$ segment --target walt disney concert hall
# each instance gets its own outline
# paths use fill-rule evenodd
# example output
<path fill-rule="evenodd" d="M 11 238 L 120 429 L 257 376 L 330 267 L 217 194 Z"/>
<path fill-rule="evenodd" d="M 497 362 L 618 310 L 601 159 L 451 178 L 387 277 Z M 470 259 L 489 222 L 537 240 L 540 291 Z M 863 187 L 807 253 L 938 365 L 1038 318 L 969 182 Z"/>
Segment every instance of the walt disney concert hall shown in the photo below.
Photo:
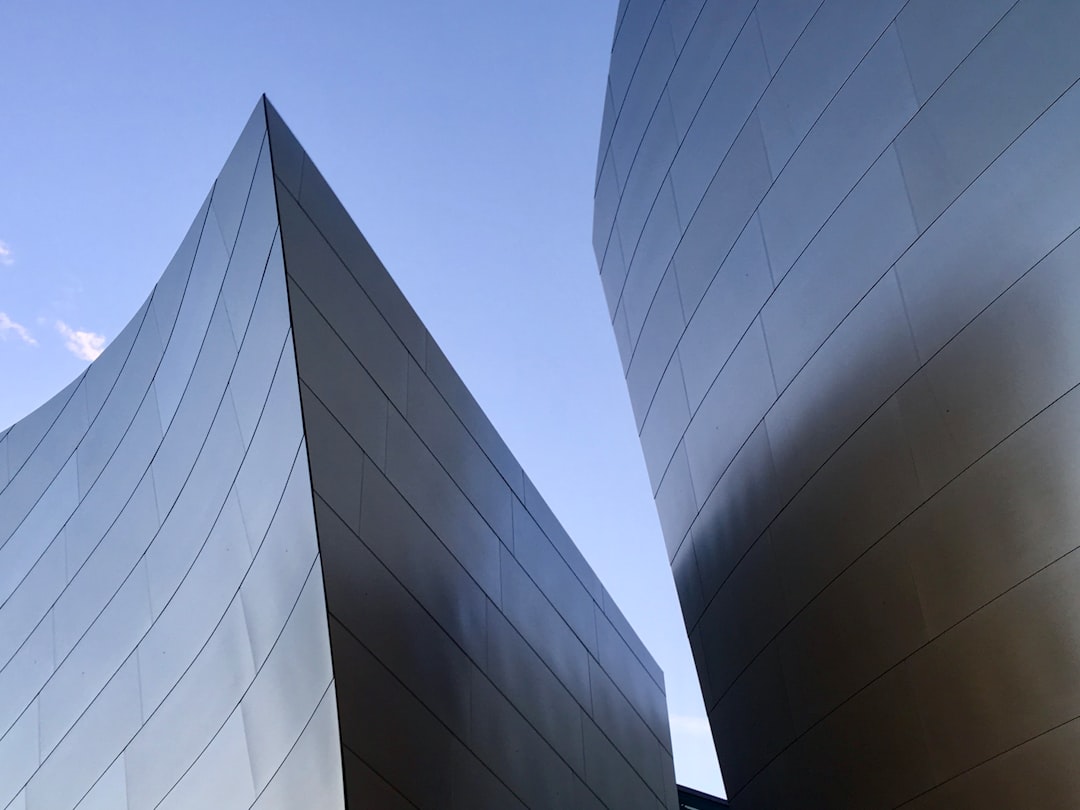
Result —
<path fill-rule="evenodd" d="M 333 810 L 337 808 L 594 808 L 658 810 L 677 806 L 662 674 L 315 168 L 269 104 L 261 100 L 164 276 L 128 326 L 88 370 L 44 406 L 0 435 L 0 807 L 10 810 Z"/>
<path fill-rule="evenodd" d="M 732 808 L 946 809 L 998 807 L 1080 807 L 1080 211 L 1080 3 L 1053 0 L 623 0 L 610 65 L 596 186 L 594 246 L 670 558 Z"/>

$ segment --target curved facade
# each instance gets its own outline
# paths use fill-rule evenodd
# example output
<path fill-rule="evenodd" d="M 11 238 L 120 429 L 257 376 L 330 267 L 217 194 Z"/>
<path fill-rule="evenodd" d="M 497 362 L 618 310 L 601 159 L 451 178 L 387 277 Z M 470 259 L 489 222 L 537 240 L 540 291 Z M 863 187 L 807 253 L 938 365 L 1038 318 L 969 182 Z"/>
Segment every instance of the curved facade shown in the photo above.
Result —
<path fill-rule="evenodd" d="M 1080 86 L 1080 6 L 1059 2 L 896 0 L 623 0 L 614 39 L 597 178 L 594 242 L 642 444 L 732 807 L 856 808 L 1074 807 L 1080 799 L 1080 573 L 1078 492 L 1080 460 L 1080 235 Z"/>
<path fill-rule="evenodd" d="M 0 802 L 8 810 L 199 808 L 277 808 L 676 807 L 662 675 L 321 177 L 266 101 L 259 104 L 169 268 L 131 324 L 69 388 L 0 436 Z"/>

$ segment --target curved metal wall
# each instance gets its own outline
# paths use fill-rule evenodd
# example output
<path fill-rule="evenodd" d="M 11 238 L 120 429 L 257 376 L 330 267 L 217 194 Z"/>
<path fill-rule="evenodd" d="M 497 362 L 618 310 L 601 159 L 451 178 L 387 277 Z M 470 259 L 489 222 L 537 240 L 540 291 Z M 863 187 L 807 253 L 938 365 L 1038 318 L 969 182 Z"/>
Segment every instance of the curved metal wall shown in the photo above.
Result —
<path fill-rule="evenodd" d="M 7 472 L 0 498 L 0 667 L 0 805 L 16 810 L 58 810 L 62 808 L 343 807 L 342 779 L 330 651 L 270 165 L 261 109 L 247 127 L 169 267 L 140 312 L 89 369 L 53 400 L 8 430 L 0 444 Z"/>
<path fill-rule="evenodd" d="M 307 156 L 265 99 L 257 107 L 173 261 L 136 317 L 89 369 L 58 396 L 0 435 L 0 807 L 10 810 L 386 808 L 674 808 L 677 803 L 662 674 Z"/>
<path fill-rule="evenodd" d="M 594 245 L 727 787 L 734 807 L 1074 807 L 1080 795 L 1080 640 L 1077 484 L 1080 480 L 1080 339 L 1075 314 L 1080 303 L 1080 147 L 1074 135 L 1080 122 L 1080 6 L 1056 0 L 941 2 L 934 0 L 624 0 L 619 10 L 604 117 L 596 191 Z"/>

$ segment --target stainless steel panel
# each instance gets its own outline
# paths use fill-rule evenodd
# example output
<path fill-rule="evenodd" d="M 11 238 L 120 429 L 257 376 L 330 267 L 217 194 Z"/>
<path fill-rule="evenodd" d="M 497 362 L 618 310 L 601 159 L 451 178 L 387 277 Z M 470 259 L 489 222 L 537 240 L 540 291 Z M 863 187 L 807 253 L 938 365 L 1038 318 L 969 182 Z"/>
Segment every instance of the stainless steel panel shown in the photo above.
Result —
<path fill-rule="evenodd" d="M 514 558 L 547 597 L 558 612 L 590 652 L 596 654 L 596 633 L 592 595 L 522 503 L 515 498 L 513 505 L 514 541 L 512 545 Z"/>
<path fill-rule="evenodd" d="M 499 576 L 499 540 L 461 490 L 422 443 L 408 424 L 395 410 L 391 409 L 389 415 L 387 458 L 387 477 L 403 495 L 412 507 L 476 580 L 488 596 L 498 603 L 500 599 Z"/>
<path fill-rule="evenodd" d="M 194 366 L 216 303 L 228 262 L 228 254 L 217 226 L 214 210 L 212 206 L 205 222 L 178 314 L 154 378 L 163 427 L 169 425 L 187 385 L 191 370 Z"/>
<path fill-rule="evenodd" d="M 641 778 L 590 718 L 583 718 L 586 754 L 587 786 L 607 807 L 655 810 L 658 797 L 650 791 Z M 541 804 L 540 806 L 560 806 L 556 804 Z"/>
<path fill-rule="evenodd" d="M 305 582 L 269 655 L 243 696 L 240 708 L 233 716 L 243 715 L 239 724 L 241 739 L 246 735 L 243 752 L 250 761 L 250 774 L 256 794 L 265 788 L 288 757 L 323 698 L 332 679 L 332 672 L 327 622 L 327 600 L 324 594 L 320 565 L 316 564 Z M 205 759 L 212 754 L 208 750 L 200 758 Z M 227 723 L 218 737 L 229 728 Z"/>
<path fill-rule="evenodd" d="M 299 197 L 304 157 L 304 151 L 273 106 L 264 98 L 262 104 L 264 111 L 274 175 L 294 197 Z"/>
<path fill-rule="evenodd" d="M 703 9 L 708 5 L 705 0 L 671 0 L 668 4 L 670 23 L 672 30 L 672 36 L 676 51 L 682 59 L 685 42 Z"/>
<path fill-rule="evenodd" d="M 662 671 L 629 623 L 606 589 L 604 589 L 602 599 L 599 603 L 604 615 L 619 637 L 637 660 L 638 664 L 658 688 L 660 693 L 664 693 L 664 676 Z M 658 736 L 666 737 L 666 730 Z"/>
<path fill-rule="evenodd" d="M 174 504 L 167 500 L 162 508 L 160 487 L 156 488 L 159 499 L 159 512 L 168 513 L 145 555 L 149 576 L 151 599 L 155 614 L 159 614 L 196 557 L 225 502 L 228 491 L 243 457 L 243 449 L 234 414 L 230 406 L 220 410 L 205 438 L 204 448 Z"/>
<path fill-rule="evenodd" d="M 632 256 L 629 273 L 623 291 L 622 305 L 625 309 L 632 344 L 636 345 L 647 313 L 670 260 L 679 242 L 682 230 L 669 180 L 661 189 L 655 200 L 644 225 L 640 230 L 641 238 L 637 245 L 624 245 L 624 254 Z M 628 232 L 620 227 L 620 231 L 624 236 Z"/>
<path fill-rule="evenodd" d="M 246 446 L 250 443 L 265 404 L 275 369 L 282 355 L 290 324 L 280 234 L 274 240 L 256 299 L 230 380 L 229 387 L 241 432 Z M 294 353 L 291 341 L 283 352 L 287 357 Z"/>
<path fill-rule="evenodd" d="M 488 524 L 508 547 L 513 545 L 512 496 L 510 489 L 490 460 L 427 376 L 416 363 L 410 360 L 408 364 L 408 400 L 406 418 L 421 440 L 457 483 Z"/>
<path fill-rule="evenodd" d="M 384 779 L 348 748 L 342 748 L 344 778 L 344 790 L 350 801 L 365 806 L 379 807 L 388 810 L 409 810 L 416 807 L 397 791 L 390 782 Z M 455 775 L 460 770 L 455 767 Z"/>
<path fill-rule="evenodd" d="M 639 340 L 628 370 L 626 379 L 638 428 L 642 425 L 657 387 L 685 327 L 685 323 L 673 266 L 669 265 L 647 313 Z"/>
<path fill-rule="evenodd" d="M 23 788 L 39 765 L 38 727 L 37 720 L 37 702 L 31 702 L 29 706 L 18 719 L 0 738 L 0 802 L 13 802 L 16 806 L 20 805 L 19 797 Z M 25 807 L 25 795 L 21 806 Z"/>
<path fill-rule="evenodd" d="M 722 3 L 702 2 L 698 0 L 680 0 L 676 3 L 669 3 L 674 35 L 684 19 L 689 16 L 690 29 L 668 84 L 679 137 L 701 139 L 697 125 L 691 123 L 705 114 L 699 109 L 714 83 L 724 84 L 730 80 L 731 74 L 742 75 L 742 63 L 732 51 L 737 39 L 745 39 L 748 46 L 751 33 L 760 42 L 755 20 L 747 21 L 754 4 L 748 0 Z M 727 96 L 734 103 L 743 98 L 743 93 Z M 751 105 L 757 100 L 755 95 L 751 100 Z M 736 132 L 742 122 L 737 121 Z M 719 158 L 714 161 L 719 166 Z"/>
<path fill-rule="evenodd" d="M 524 475 L 525 491 L 523 502 L 527 510 L 562 557 L 567 563 L 595 600 L 599 601 L 602 597 L 603 589 L 596 575 L 585 560 L 580 551 L 561 525 L 530 479 Z M 523 557 L 520 561 L 527 567 L 527 562 Z"/>
<path fill-rule="evenodd" d="M 423 358 L 424 338 L 426 331 L 416 314 L 359 230 L 315 166 L 307 159 L 304 166 L 304 177 L 299 201 L 306 214 L 317 224 L 320 231 L 389 324 L 398 338 L 416 359 Z M 279 192 L 278 196 L 283 228 L 288 219 L 289 201 Z M 290 267 L 290 273 L 297 274 L 301 270 Z"/>
<path fill-rule="evenodd" d="M 691 407 L 696 410 L 723 365 L 773 290 L 770 266 L 756 215 L 742 232 L 714 276 L 708 270 L 700 277 L 688 271 L 680 276 L 680 290 L 686 310 L 692 313 L 684 334 L 679 338 L 678 351 L 684 371 L 688 399 Z"/>
<path fill-rule="evenodd" d="M 756 8 L 760 31 L 772 73 L 775 74 L 807 26 L 823 4 L 823 0 L 759 0 Z"/>
<path fill-rule="evenodd" d="M 260 545 L 240 591 L 251 649 L 256 665 L 261 665 L 273 646 L 289 614 L 317 556 L 315 525 L 308 471 L 302 447 L 265 538 Z"/>
<path fill-rule="evenodd" d="M 1073 33 L 1080 24 L 1080 9 L 1050 0 L 1017 4 L 947 79 L 897 141 L 919 226 L 925 228 L 1016 138 L 1072 85 L 1080 69 L 1080 56 L 1073 47 Z"/>
<path fill-rule="evenodd" d="M 757 108 L 770 164 L 777 174 L 787 161 L 833 97 L 904 5 L 903 0 L 884 0 L 869 4 L 861 0 L 825 0 L 807 24 L 781 65 L 776 69 L 773 79 Z"/>
<path fill-rule="evenodd" d="M 570 766 L 542 739 L 538 733 L 486 677 L 474 672 L 472 680 L 472 707 L 471 748 L 506 785 L 529 807 L 561 807 L 570 805 L 576 779 Z M 516 740 L 513 746 L 505 745 L 509 739 Z"/>
<path fill-rule="evenodd" d="M 918 108 L 896 27 L 890 25 L 829 104 L 781 172 L 761 205 L 760 214 L 774 276 L 782 279 L 820 230 L 837 228 L 834 212 L 838 206 L 873 211 L 879 218 L 868 223 L 879 227 L 881 232 L 857 230 L 845 239 L 864 250 L 854 250 L 851 260 L 862 261 L 867 247 L 880 242 L 882 250 L 891 243 L 888 238 L 894 231 L 908 236 L 902 248 L 915 238 L 914 223 L 895 155 L 889 150 L 886 167 L 875 163 Z M 874 188 L 884 196 L 886 189 L 874 184 L 875 168 L 888 174 L 887 191 L 897 201 L 858 199 Z"/>
<path fill-rule="evenodd" d="M 1078 615 L 1074 596 L 1076 576 L 1080 571 L 1080 555 L 1072 553 L 1028 579 L 935 640 L 912 659 L 910 667 L 938 780 L 961 772 L 1076 717 L 1079 699 L 1077 671 L 1080 661 L 1075 653 Z"/>
<path fill-rule="evenodd" d="M 278 506 L 282 481 L 293 466 L 301 440 L 303 430 L 298 393 L 298 386 L 291 344 L 286 341 L 253 437 L 240 463 L 234 463 L 235 488 L 250 537 L 257 542 L 265 532 Z M 218 419 L 225 421 L 228 416 L 224 408 Z M 268 484 L 268 476 L 275 474 L 272 483 Z"/>
<path fill-rule="evenodd" d="M 162 441 L 162 436 L 155 397 L 151 390 L 139 407 L 138 411 L 100 474 L 93 482 L 67 522 L 64 529 L 68 578 L 73 579 L 103 538 L 116 531 L 115 524 L 122 519 L 122 514 L 134 508 L 132 504 L 140 490 L 150 490 L 139 497 L 146 500 L 153 510 L 152 520 L 157 520 L 157 504 L 152 482 L 147 470 Z M 145 547 L 152 536 L 153 529 L 146 535 L 133 541 Z"/>
<path fill-rule="evenodd" d="M 241 345 L 264 275 L 260 268 L 265 268 L 277 229 L 278 219 L 269 149 L 264 143 L 255 171 L 240 227 L 222 288 L 221 297 L 227 309 L 235 343 Z"/>
<path fill-rule="evenodd" d="M 890 306 L 898 313 L 889 317 L 900 322 L 897 328 L 889 321 L 888 341 L 907 350 L 915 361 L 902 302 L 894 278 L 885 275 L 892 264 L 915 239 L 916 233 L 899 165 L 891 148 L 869 169 L 861 181 L 830 218 L 786 276 L 779 280 L 777 289 L 761 311 L 777 388 L 782 392 L 804 367 L 810 373 L 814 363 L 806 364 L 832 334 L 858 327 L 837 325 L 863 310 Z M 778 250 L 765 238 L 770 257 Z M 777 279 L 781 269 L 774 261 L 772 267 Z M 875 300 L 882 297 L 890 299 L 888 304 Z M 903 329 L 903 340 L 896 330 Z"/>
<path fill-rule="evenodd" d="M 219 618 L 223 615 L 235 596 L 251 562 L 251 549 L 235 494 L 231 494 L 193 565 L 172 597 L 139 642 L 137 651 L 139 668 L 142 705 L 148 713 L 158 706 L 209 638 Z"/>
<path fill-rule="evenodd" d="M 0 672 L 0 687 L 5 697 L 3 709 L 0 713 L 0 739 L 6 735 L 18 735 L 22 724 L 32 721 L 35 731 L 34 740 L 37 747 L 39 723 L 36 696 L 55 670 L 56 660 L 52 643 L 52 616 L 47 614 L 28 636 L 23 639 Z M 25 720 L 26 714 L 32 715 L 33 721 Z"/>
<path fill-rule="evenodd" d="M 596 618 L 599 649 L 599 664 L 644 721 L 664 748 L 670 749 L 670 743 L 665 700 L 662 684 L 658 684 L 615 628 L 609 618 L 598 610 Z"/>
<path fill-rule="evenodd" d="M 965 464 L 977 458 L 1080 381 L 1080 356 L 1077 352 L 1075 312 L 1080 300 L 1080 279 L 1074 271 L 1080 259 L 1080 235 L 1074 234 L 1003 294 L 927 363 L 923 371 L 939 413 L 960 458 Z"/>
<path fill-rule="evenodd" d="M 1049 810 L 1065 810 L 1074 806 L 1076 797 L 1080 792 L 1080 776 L 1074 766 L 1080 747 L 1080 721 L 1073 720 L 1014 748 L 959 776 L 940 784 L 926 794 L 914 799 L 908 806 L 914 810 L 943 810 L 960 807 L 1022 806 L 1026 803 Z"/>
<path fill-rule="evenodd" d="M 686 429 L 686 449 L 695 492 L 710 492 L 738 451 L 765 415 L 776 395 L 764 336 L 759 319 L 746 332 L 718 377 L 712 384 Z"/>
<path fill-rule="evenodd" d="M 489 767 L 465 746 L 453 741 L 451 745 L 450 758 L 452 772 L 451 793 L 448 806 L 454 810 L 471 810 L 478 807 L 487 807 L 508 808 L 508 810 L 521 810 L 527 806 L 511 790 L 508 786 L 495 775 Z"/>
<path fill-rule="evenodd" d="M 895 401 L 890 401 L 888 405 L 875 413 L 822 467 L 776 519 L 770 529 L 784 586 L 782 594 L 792 612 L 800 608 L 919 504 L 920 494 Z"/>
<path fill-rule="evenodd" d="M 105 772 L 76 806 L 76 810 L 114 810 L 127 807 L 125 764 L 124 757 L 121 753 Z"/>
<path fill-rule="evenodd" d="M 784 628 L 778 640 L 795 728 L 801 734 L 858 691 L 904 659 L 932 637 L 923 618 L 920 596 L 908 565 L 903 534 L 895 531 L 872 547 L 828 587 Z"/>
<path fill-rule="evenodd" d="M 658 488 L 680 438 L 690 421 L 691 414 L 687 402 L 680 361 L 677 354 L 668 366 L 659 384 L 648 415 L 640 432 L 640 439 L 645 455 L 646 466 L 654 492 Z"/>
<path fill-rule="evenodd" d="M 931 0 L 914 0 L 907 4 L 897 17 L 896 26 L 902 41 L 909 72 L 920 103 L 925 102 L 953 72 L 1011 8 L 1016 5 L 1016 0 L 962 0 L 945 4 Z"/>
<path fill-rule="evenodd" d="M 341 757 L 342 753 L 336 710 L 335 691 L 332 684 L 325 694 L 284 763 L 252 806 L 253 810 L 287 810 L 307 806 L 328 810 L 345 810 L 345 790 L 342 777 Z"/>
<path fill-rule="evenodd" d="M 686 627 L 692 627 L 697 624 L 705 605 L 695 547 L 692 536 L 688 535 L 671 561 L 672 571 Z"/>
<path fill-rule="evenodd" d="M 25 575 L 46 550 L 78 503 L 78 488 L 75 458 L 71 457 L 56 476 L 48 485 L 30 511 L 0 548 L 0 601 L 6 600 L 17 587 Z"/>
<path fill-rule="evenodd" d="M 781 584 L 776 553 L 767 531 L 748 550 L 733 571 L 707 603 L 699 623 L 701 629 L 711 640 L 705 658 L 713 692 L 718 695 L 726 693 L 750 662 L 765 649 L 790 618 L 782 601 L 773 596 Z"/>
<path fill-rule="evenodd" d="M 520 465 L 464 383 L 454 370 L 444 354 L 432 337 L 427 334 L 426 355 L 423 367 L 428 377 L 511 488 L 519 498 L 523 497 L 523 475 Z"/>
<path fill-rule="evenodd" d="M 211 189 L 177 251 L 154 288 L 151 298 L 151 304 L 147 317 L 151 317 L 150 324 L 157 332 L 158 341 L 161 346 L 166 345 L 173 330 L 208 213 L 212 193 Z"/>
<path fill-rule="evenodd" d="M 1075 529 L 1080 521 L 1080 510 L 1074 494 L 1078 474 L 1074 428 L 1080 421 L 1080 392 L 1073 392 L 1007 439 L 940 491 L 901 527 L 907 536 L 907 553 L 928 626 L 935 636 L 1078 546 Z"/>
<path fill-rule="evenodd" d="M 572 769 L 583 779 L 585 764 L 582 737 L 582 708 L 558 676 L 526 640 L 494 606 L 488 603 L 487 617 L 488 631 L 487 663 L 484 671 L 489 680 Z M 586 704 L 593 713 L 598 711 L 596 704 Z"/>
<path fill-rule="evenodd" d="M 708 713 L 713 728 L 739 728 L 742 732 L 737 740 L 731 735 L 720 736 L 717 740 L 717 755 L 723 764 L 725 785 L 736 796 L 753 775 L 794 740 L 795 732 L 785 688 L 783 667 L 776 645 L 771 643 L 765 651 L 754 659 L 733 686 Z"/>
<path fill-rule="evenodd" d="M 590 657 L 590 680 L 592 700 L 591 720 L 583 718 L 588 736 L 588 726 L 594 724 L 626 761 L 632 773 L 659 797 L 664 795 L 664 782 L 658 743 L 649 728 L 599 664 Z M 593 784 L 598 784 L 595 769 L 589 772 L 593 777 Z"/>
<path fill-rule="evenodd" d="M 329 622 L 336 683 L 343 685 L 336 691 L 342 746 L 364 760 L 380 777 L 394 785 L 413 805 L 438 807 L 450 793 L 452 776 L 450 760 L 453 738 L 448 730 L 342 625 L 331 616 Z"/>
<path fill-rule="evenodd" d="M 764 151 L 757 116 L 751 116 L 737 137 L 722 165 L 713 177 L 699 205 L 683 218 L 689 219 L 673 259 L 676 268 L 681 296 L 687 304 L 699 300 L 735 243 L 743 232 L 771 183 L 772 178 Z"/>
<path fill-rule="evenodd" d="M 642 136 L 650 122 L 675 63 L 676 53 L 671 33 L 668 7 L 664 4 L 657 15 L 642 50 L 625 98 L 619 110 L 618 126 L 613 130 L 609 150 L 621 175 L 624 179 L 637 168 L 635 159 Z"/>
<path fill-rule="evenodd" d="M 618 113 L 621 109 L 639 59 L 663 5 L 662 0 L 634 0 L 628 3 L 624 15 L 618 22 L 612 54 L 612 66 L 609 77 L 615 109 Z"/>
<path fill-rule="evenodd" d="M 227 249 L 232 252 L 250 191 L 260 153 L 265 146 L 266 134 L 266 123 L 265 116 L 260 103 L 251 115 L 223 167 L 215 184 L 211 201 L 211 208 L 216 214 Z"/>
<path fill-rule="evenodd" d="M 674 558 L 676 552 L 688 534 L 693 517 L 698 511 L 698 502 L 691 479 L 684 443 L 680 443 L 668 467 L 656 493 L 656 504 L 664 537 L 669 560 Z"/>
<path fill-rule="evenodd" d="M 365 454 L 353 438 L 305 384 L 301 383 L 301 399 L 305 422 L 305 438 L 308 448 L 313 489 L 354 532 L 359 530 Z"/>
<path fill-rule="evenodd" d="M 601 280 L 609 312 L 614 313 L 618 305 L 626 278 L 628 263 L 622 246 L 623 242 L 620 229 L 617 222 L 612 227 L 601 265 Z"/>
<path fill-rule="evenodd" d="M 1080 200 L 1070 179 L 1080 155 L 1080 149 L 1072 136 L 1080 122 L 1080 87 L 1074 87 L 1049 108 L 922 236 L 896 265 L 920 356 L 928 358 L 1021 275 L 1072 233 L 1080 219 Z M 901 163 L 910 188 L 909 161 L 901 150 Z"/>
<path fill-rule="evenodd" d="M 367 547 L 331 512 L 320 503 L 316 511 L 326 589 L 326 609 L 384 666 L 391 671 L 413 698 L 429 710 L 456 736 L 466 737 L 469 724 L 469 680 L 476 665 L 400 582 L 378 561 Z"/>
<path fill-rule="evenodd" d="M 155 807 L 199 757 L 207 743 L 222 727 L 236 708 L 256 672 L 240 600 L 234 600 L 215 628 L 213 634 L 161 705 L 145 716 L 140 729 L 136 715 L 135 728 L 128 733 L 135 738 L 125 747 L 128 805 L 132 810 Z M 138 683 L 128 698 L 135 712 L 139 712 Z M 128 663 L 134 669 L 133 656 Z"/>
<path fill-rule="evenodd" d="M 290 284 L 290 304 L 294 312 L 298 306 L 314 307 L 334 328 L 338 336 L 390 400 L 401 409 L 405 407 L 407 351 L 393 330 L 314 224 L 289 198 L 282 200 L 283 226 L 289 238 L 284 243 L 284 256 Z"/>
<path fill-rule="evenodd" d="M 746 15 L 750 4 L 741 1 L 707 5 L 704 15 L 722 26 L 719 30 L 707 22 L 699 23 L 700 39 L 708 44 L 710 58 L 716 60 L 714 64 L 690 67 L 685 74 L 681 69 L 686 64 L 682 59 L 672 79 L 669 91 L 681 141 L 670 170 L 676 198 L 684 222 L 689 220 L 698 206 L 716 171 L 727 158 L 769 81 L 769 75 L 755 14 Z M 740 20 L 745 20 L 733 44 L 726 35 L 728 26 L 734 28 Z M 626 195 L 634 191 L 628 186 Z"/>
<path fill-rule="evenodd" d="M 128 743 L 138 730 L 141 719 L 138 695 L 138 676 L 134 658 L 130 656 L 74 726 L 35 772 L 26 787 L 26 810 L 50 810 L 62 807 L 73 807 L 109 767 L 119 751 Z"/>
<path fill-rule="evenodd" d="M 450 551 L 435 535 L 368 458 L 365 462 L 359 534 L 365 544 L 399 581 L 406 583 L 411 593 L 473 660 L 482 663 L 486 657 L 486 597 L 482 589 Z"/>
<path fill-rule="evenodd" d="M 132 651 L 151 624 L 151 615 L 145 565 L 139 565 L 130 574 L 71 651 L 57 651 L 57 668 L 39 694 L 39 741 L 43 760 L 74 724 L 112 677 L 131 656 Z"/>
<path fill-rule="evenodd" d="M 768 414 L 766 420 L 782 493 L 790 498 L 814 473 L 900 386 L 919 367 L 902 300 L 892 273 L 883 277 L 836 328 L 783 393 Z"/>
<path fill-rule="evenodd" d="M 381 463 L 385 462 L 387 397 L 320 313 L 303 294 L 293 288 L 290 296 L 300 380 L 367 453 Z"/>
<path fill-rule="evenodd" d="M 185 810 L 185 808 L 212 807 L 224 810 L 245 810 L 251 806 L 256 794 L 252 784 L 251 770 L 246 766 L 248 754 L 244 720 L 239 711 L 235 711 L 209 743 L 198 759 L 157 806 L 165 810 Z"/>
<path fill-rule="evenodd" d="M 46 616 L 66 583 L 64 545 L 62 536 L 40 557 L 19 587 L 8 600 L 4 610 L 0 612 L 0 667 L 6 667 L 9 660 L 31 633 Z"/>
<path fill-rule="evenodd" d="M 764 424 L 760 424 L 735 456 L 727 471 L 707 497 L 691 529 L 702 577 L 703 596 L 707 602 L 720 586 L 745 552 L 776 516 L 782 505 L 779 495 L 768 437 Z"/>
<path fill-rule="evenodd" d="M 501 570 L 503 597 L 502 612 L 551 669 L 562 683 L 584 707 L 590 705 L 588 664 L 589 654 L 582 642 L 508 551 L 501 549 Z"/>

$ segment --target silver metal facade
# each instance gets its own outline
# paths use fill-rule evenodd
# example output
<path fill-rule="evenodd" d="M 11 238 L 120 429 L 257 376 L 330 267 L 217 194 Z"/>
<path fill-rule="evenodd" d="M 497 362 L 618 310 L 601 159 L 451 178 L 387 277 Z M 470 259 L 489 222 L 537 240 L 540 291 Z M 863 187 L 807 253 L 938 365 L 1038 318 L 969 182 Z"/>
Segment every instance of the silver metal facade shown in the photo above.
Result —
<path fill-rule="evenodd" d="M 1059 0 L 666 0 L 623 0 L 618 13 L 598 165 L 593 242 L 729 796 L 735 808 L 956 808 L 994 806 L 1075 807 L 1080 800 L 1080 510 L 1080 320 L 1080 85 L 1080 5 Z"/>
<path fill-rule="evenodd" d="M 265 100 L 253 115 L 174 260 L 132 323 L 69 388 L 0 436 L 0 805 L 10 810 L 213 808 L 674 808 L 676 801 L 662 675 L 305 154 Z"/>

